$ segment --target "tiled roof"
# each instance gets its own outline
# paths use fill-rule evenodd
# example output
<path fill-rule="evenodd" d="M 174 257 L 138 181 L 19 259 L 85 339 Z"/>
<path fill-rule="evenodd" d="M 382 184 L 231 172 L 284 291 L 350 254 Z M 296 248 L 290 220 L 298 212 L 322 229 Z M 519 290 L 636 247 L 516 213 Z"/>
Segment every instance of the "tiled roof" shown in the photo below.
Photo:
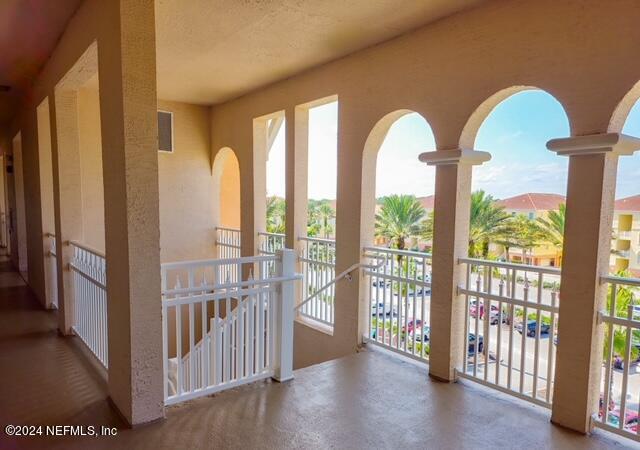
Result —
<path fill-rule="evenodd" d="M 533 210 L 544 211 L 557 210 L 559 205 L 566 202 L 566 200 L 564 196 L 557 194 L 535 193 L 527 193 L 497 201 L 499 202 L 497 203 L 508 210 Z"/>
<path fill-rule="evenodd" d="M 434 208 L 434 200 L 435 196 L 433 195 L 428 195 L 430 196 L 422 197 L 418 197 L 417 199 L 425 209 L 429 210 L 433 210 Z"/>
<path fill-rule="evenodd" d="M 614 209 L 617 211 L 640 211 L 640 195 L 636 195 L 634 196 L 628 197 L 616 200 Z"/>

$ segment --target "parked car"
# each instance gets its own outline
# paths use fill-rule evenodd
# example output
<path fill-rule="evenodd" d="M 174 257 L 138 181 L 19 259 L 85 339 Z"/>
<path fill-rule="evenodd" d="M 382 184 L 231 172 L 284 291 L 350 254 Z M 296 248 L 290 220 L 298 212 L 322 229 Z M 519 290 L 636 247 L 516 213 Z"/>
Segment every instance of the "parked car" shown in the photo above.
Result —
<path fill-rule="evenodd" d="M 430 287 L 417 287 L 417 289 L 416 290 L 412 290 L 412 289 L 407 292 L 408 296 L 421 295 L 424 293 L 426 296 L 426 294 L 430 294 L 431 290 Z"/>
<path fill-rule="evenodd" d="M 637 431 L 639 417 L 636 412 L 627 412 L 625 415 L 624 429 L 631 432 L 636 433 Z M 607 422 L 614 427 L 618 427 L 620 422 L 620 413 L 619 409 L 614 411 L 610 411 L 607 415 Z"/>
<path fill-rule="evenodd" d="M 418 328 L 412 333 L 411 334 L 414 340 L 418 342 L 428 342 L 430 339 L 430 328 L 429 326 L 425 326 L 421 328 Z"/>
<path fill-rule="evenodd" d="M 390 286 L 391 284 L 391 280 L 380 279 L 372 281 L 372 286 L 375 287 L 381 287 L 381 288 Z"/>
<path fill-rule="evenodd" d="M 500 314 L 499 308 L 495 305 L 491 305 L 490 310 L 490 324 L 493 325 L 498 324 L 501 320 L 501 318 L 503 323 L 508 315 L 505 314 Z M 476 301 L 471 301 L 469 308 L 470 316 L 475 318 L 477 313 L 478 307 Z M 484 304 L 480 304 L 480 318 L 484 320 L 485 316 L 484 311 Z"/>
<path fill-rule="evenodd" d="M 604 413 L 604 399 L 602 394 L 601 393 L 599 400 L 599 416 L 601 419 Z M 615 408 L 615 402 L 614 400 L 610 398 L 609 400 L 608 411 L 613 411 Z"/>
<path fill-rule="evenodd" d="M 468 356 L 474 356 L 476 348 L 476 335 L 472 333 L 469 333 L 468 338 Z M 478 353 L 482 353 L 483 349 L 483 338 L 482 336 L 478 336 L 477 343 L 477 347 Z"/>
<path fill-rule="evenodd" d="M 407 331 L 410 335 L 413 333 L 414 329 L 418 329 L 422 327 L 422 321 L 419 319 L 413 319 L 408 322 L 407 326 L 407 330 L 405 330 L 405 325 L 403 325 L 401 330 L 403 334 Z"/>
<path fill-rule="evenodd" d="M 397 316 L 397 309 L 395 305 L 391 306 L 390 304 L 386 304 L 386 305 L 380 301 L 377 305 L 374 303 L 371 308 L 371 316 L 377 316 L 384 315 L 391 316 L 389 315 Z"/>
<path fill-rule="evenodd" d="M 536 335 L 537 321 L 532 319 L 527 321 L 526 327 L 527 329 L 526 333 L 528 337 L 533 337 Z M 540 322 L 540 334 L 544 334 L 549 333 L 550 329 L 550 325 Z M 521 322 L 515 326 L 518 332 L 523 333 L 523 322 Z"/>

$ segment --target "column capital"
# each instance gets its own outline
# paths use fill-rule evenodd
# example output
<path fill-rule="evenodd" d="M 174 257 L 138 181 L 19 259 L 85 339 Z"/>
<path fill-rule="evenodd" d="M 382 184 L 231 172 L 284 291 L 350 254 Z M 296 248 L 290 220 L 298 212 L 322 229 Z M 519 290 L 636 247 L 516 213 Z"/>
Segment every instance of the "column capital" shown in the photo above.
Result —
<path fill-rule="evenodd" d="M 491 154 L 487 152 L 475 150 L 463 149 L 451 149 L 447 150 L 441 150 L 421 153 L 419 156 L 419 160 L 431 166 L 448 165 L 456 165 L 460 164 L 471 165 L 480 165 L 491 159 Z"/>
<path fill-rule="evenodd" d="M 632 155 L 635 151 L 640 150 L 640 139 L 620 133 L 603 133 L 601 134 L 588 135 L 554 139 L 547 142 L 547 148 L 561 156 L 577 156 L 609 153 L 620 156 L 625 155 Z"/>

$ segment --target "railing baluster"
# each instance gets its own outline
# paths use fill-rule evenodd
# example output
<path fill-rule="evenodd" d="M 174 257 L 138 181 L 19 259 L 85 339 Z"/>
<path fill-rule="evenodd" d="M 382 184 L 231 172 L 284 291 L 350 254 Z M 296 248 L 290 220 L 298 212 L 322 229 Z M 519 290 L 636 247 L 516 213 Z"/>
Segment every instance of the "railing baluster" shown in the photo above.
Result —
<path fill-rule="evenodd" d="M 549 302 L 545 296 L 545 276 L 560 276 L 559 269 L 469 258 L 460 258 L 458 263 L 466 265 L 465 284 L 458 289 L 465 302 L 465 319 L 464 323 L 465 345 L 461 376 L 543 406 L 550 407 L 552 396 L 552 386 L 555 358 L 553 339 L 558 318 L 558 309 L 555 290 L 557 285 L 553 281 Z M 549 335 L 548 346 L 542 345 L 542 331 Z M 536 297 L 530 299 L 532 283 L 537 288 Z M 495 355 L 495 375 L 490 375 L 491 365 Z M 521 332 L 520 341 L 516 343 L 515 330 Z M 545 348 L 548 352 L 546 366 L 543 360 Z M 544 382 L 546 391 L 544 395 L 539 394 Z M 498 327 L 494 335 L 491 330 L 492 323 Z M 494 281 L 495 275 L 499 277 L 497 290 Z M 475 335 L 474 343 L 469 341 L 469 336 Z M 528 342 L 528 334 L 532 335 L 534 341 Z M 530 313 L 532 317 L 531 324 L 527 320 Z M 514 375 L 518 376 L 518 382 L 514 382 Z M 506 381 L 502 373 L 506 369 Z M 516 313 L 519 322 L 516 328 Z M 503 328 L 503 321 L 509 325 Z M 479 344 L 482 338 L 482 352 Z M 492 313 L 497 304 L 497 312 Z M 518 356 L 516 344 L 520 352 Z"/>

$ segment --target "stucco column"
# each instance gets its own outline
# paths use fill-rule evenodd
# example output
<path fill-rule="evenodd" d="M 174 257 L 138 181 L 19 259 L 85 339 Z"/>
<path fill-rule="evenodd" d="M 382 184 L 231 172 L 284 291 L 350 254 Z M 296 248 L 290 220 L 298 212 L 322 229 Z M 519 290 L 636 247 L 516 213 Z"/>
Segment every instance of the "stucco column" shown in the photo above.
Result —
<path fill-rule="evenodd" d="M 603 326 L 597 323 L 597 312 L 604 307 L 606 295 L 606 285 L 600 283 L 600 277 L 608 274 L 609 266 L 618 156 L 631 154 L 640 147 L 640 140 L 619 134 L 612 133 L 557 139 L 548 142 L 547 147 L 560 155 L 569 156 L 569 168 L 563 252 L 563 261 L 559 308 L 558 341 L 553 399 L 552 422 L 582 433 L 590 432 L 590 416 L 597 412 L 603 353 Z"/>
<path fill-rule="evenodd" d="M 127 421 L 133 425 L 155 420 L 164 416 L 163 397 L 161 304 L 157 115 L 154 0 L 118 0 L 109 10 L 104 22 L 110 25 L 101 35 L 98 44 L 102 147 L 105 205 L 105 238 L 107 273 L 109 370 L 109 396 Z"/>
<path fill-rule="evenodd" d="M 58 288 L 58 311 L 59 331 L 64 335 L 71 335 L 74 322 L 74 292 L 73 275 L 69 267 L 73 254 L 73 248 L 67 243 L 73 240 L 82 241 L 83 233 L 81 183 L 81 172 L 78 131 L 77 102 L 77 92 L 72 90 L 57 90 L 50 102 L 50 114 L 53 178 L 55 227 L 58 232 L 56 239 L 56 244 Z"/>
<path fill-rule="evenodd" d="M 298 238 L 307 236 L 307 222 L 308 172 L 308 144 L 309 110 L 307 106 L 298 106 L 293 109 L 286 110 L 286 153 L 286 248 L 294 249 L 297 255 L 302 255 L 303 246 Z M 300 303 L 303 299 L 303 282 L 298 282 L 295 287 L 295 302 Z M 303 273 L 303 265 L 299 258 L 296 262 L 296 272 Z M 300 310 L 295 313 L 299 314 Z"/>
<path fill-rule="evenodd" d="M 432 272 L 432 285 L 430 311 L 430 335 L 429 373 L 431 377 L 441 381 L 455 381 L 455 369 L 461 367 L 462 363 L 464 343 L 464 302 L 457 292 L 466 270 L 457 260 L 468 256 L 468 244 L 472 166 L 481 164 L 490 159 L 490 153 L 471 150 L 454 149 L 423 153 L 418 158 L 423 162 L 436 167 Z"/>

